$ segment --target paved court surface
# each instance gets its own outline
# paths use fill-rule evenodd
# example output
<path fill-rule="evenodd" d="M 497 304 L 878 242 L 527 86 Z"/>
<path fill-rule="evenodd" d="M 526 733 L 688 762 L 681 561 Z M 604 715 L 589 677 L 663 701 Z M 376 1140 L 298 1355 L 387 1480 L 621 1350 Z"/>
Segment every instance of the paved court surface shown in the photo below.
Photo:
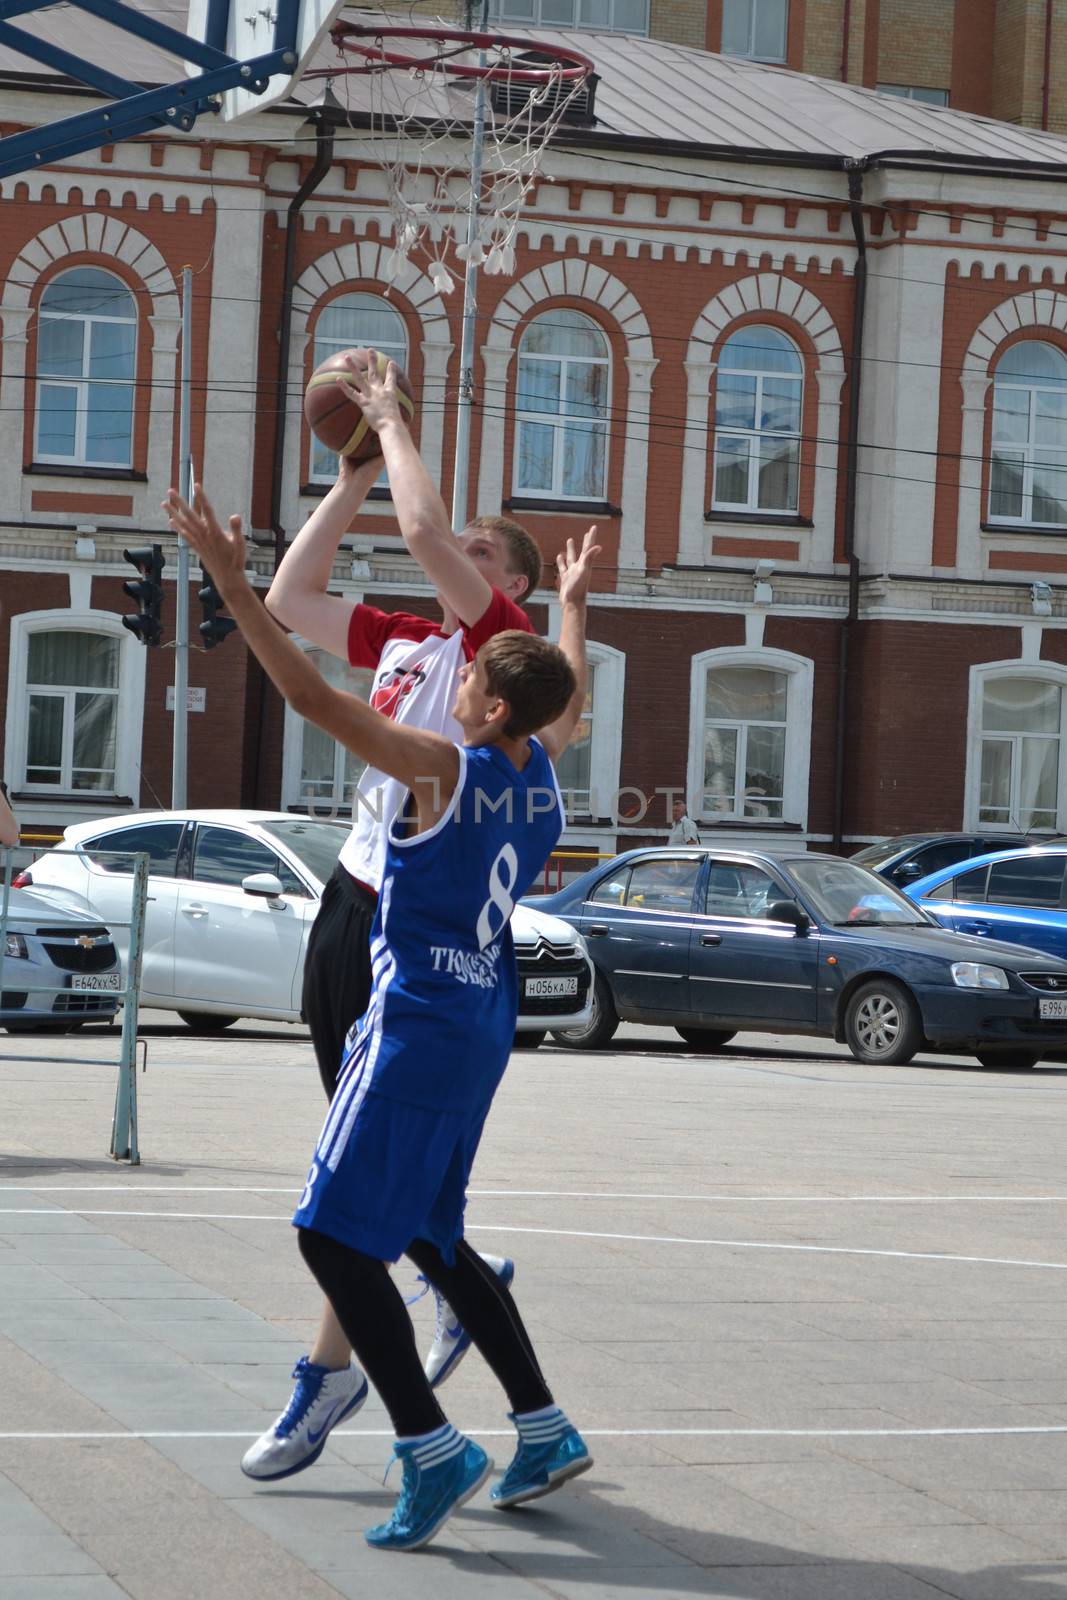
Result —
<path fill-rule="evenodd" d="M 114 1051 L 114 1041 L 54 1041 L 38 1062 L 4 1060 L 25 1042 L 0 1037 L 0 1594 L 7 1600 L 324 1600 L 338 1595 L 385 1600 L 628 1600 L 726 1596 L 754 1600 L 1062 1600 L 1067 1594 L 1067 1167 L 1063 1135 L 1067 1067 L 1013 1074 L 944 1063 L 865 1072 L 832 1046 L 750 1036 L 714 1058 L 696 1056 L 668 1033 L 625 1028 L 612 1051 L 588 1056 L 551 1049 L 515 1056 L 480 1155 L 469 1215 L 473 1242 L 517 1259 L 517 1292 L 558 1397 L 591 1439 L 597 1466 L 584 1479 L 523 1512 L 500 1514 L 480 1495 L 423 1555 L 372 1553 L 360 1534 L 393 1500 L 381 1482 L 390 1447 L 384 1415 L 373 1398 L 309 1472 L 269 1490 L 242 1478 L 237 1460 L 287 1398 L 289 1369 L 309 1338 L 317 1301 L 287 1223 L 321 1116 L 307 1035 L 258 1029 L 210 1043 L 155 1029 L 140 1087 L 143 1166 L 133 1170 L 106 1159 L 115 1073 L 61 1058 Z M 500 1394 L 475 1354 L 444 1391 L 452 1417 L 507 1461 L 512 1447 Z M 425 1341 L 431 1316 L 425 1302 L 414 1309 Z"/>

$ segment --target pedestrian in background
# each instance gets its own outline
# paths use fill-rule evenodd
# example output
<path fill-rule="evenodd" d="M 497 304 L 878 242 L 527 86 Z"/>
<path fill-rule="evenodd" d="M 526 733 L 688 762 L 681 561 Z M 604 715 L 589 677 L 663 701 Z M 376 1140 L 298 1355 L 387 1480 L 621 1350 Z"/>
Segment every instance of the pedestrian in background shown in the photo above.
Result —
<path fill-rule="evenodd" d="M 668 846 L 679 845 L 699 845 L 700 841 L 699 833 L 695 824 L 688 814 L 687 803 L 683 800 L 675 800 L 672 807 L 673 825 L 667 842 Z"/>

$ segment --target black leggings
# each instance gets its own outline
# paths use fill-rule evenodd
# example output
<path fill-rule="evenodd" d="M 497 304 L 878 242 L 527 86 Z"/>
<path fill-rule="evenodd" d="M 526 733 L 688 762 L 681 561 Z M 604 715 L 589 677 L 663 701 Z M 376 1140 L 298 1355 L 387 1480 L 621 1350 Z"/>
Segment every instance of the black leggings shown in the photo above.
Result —
<path fill-rule="evenodd" d="M 298 1230 L 300 1251 L 334 1310 L 358 1360 L 381 1397 L 398 1436 L 422 1435 L 447 1421 L 428 1384 L 417 1351 L 411 1319 L 385 1263 L 310 1229 Z M 504 1388 L 514 1413 L 536 1410 L 553 1403 L 528 1336 L 509 1291 L 478 1254 L 462 1240 L 457 1244 L 455 1267 L 448 1267 L 435 1246 L 422 1239 L 413 1241 L 405 1253 L 447 1301 Z"/>

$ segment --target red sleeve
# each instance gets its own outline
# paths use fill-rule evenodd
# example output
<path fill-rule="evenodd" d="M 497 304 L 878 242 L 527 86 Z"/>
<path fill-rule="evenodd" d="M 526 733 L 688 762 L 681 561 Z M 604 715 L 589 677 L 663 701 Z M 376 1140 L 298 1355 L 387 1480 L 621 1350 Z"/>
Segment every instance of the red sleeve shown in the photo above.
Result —
<path fill-rule="evenodd" d="M 356 604 L 351 615 L 348 636 L 348 653 L 350 666 L 373 669 L 378 666 L 384 646 L 391 638 L 398 637 L 420 640 L 440 631 L 439 625 L 428 619 L 400 612 L 388 613 L 364 604 Z"/>
<path fill-rule="evenodd" d="M 489 605 L 477 622 L 463 630 L 465 650 L 472 659 L 482 644 L 499 632 L 515 629 L 531 633 L 535 631 L 525 611 L 502 592 L 493 587 Z"/>

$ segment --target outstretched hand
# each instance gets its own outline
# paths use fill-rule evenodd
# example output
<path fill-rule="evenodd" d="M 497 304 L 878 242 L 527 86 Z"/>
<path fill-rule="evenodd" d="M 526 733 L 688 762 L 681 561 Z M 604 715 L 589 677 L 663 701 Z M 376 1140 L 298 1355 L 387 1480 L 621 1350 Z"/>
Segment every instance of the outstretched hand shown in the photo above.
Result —
<path fill-rule="evenodd" d="M 383 427 L 394 421 L 403 421 L 397 393 L 397 364 L 389 359 L 384 377 L 380 376 L 375 362 L 363 368 L 349 355 L 346 362 L 347 376 L 338 376 L 338 384 L 347 397 L 359 407 L 370 428 L 380 433 Z"/>
<path fill-rule="evenodd" d="M 229 604 L 235 592 L 248 585 L 245 575 L 246 549 L 240 515 L 230 516 L 228 529 L 223 529 L 201 486 L 196 484 L 192 507 L 172 488 L 162 504 L 175 531 L 184 537 L 197 554 L 224 600 Z"/>
<path fill-rule="evenodd" d="M 592 576 L 595 559 L 601 552 L 602 547 L 594 543 L 598 527 L 594 525 L 585 533 L 580 552 L 576 553 L 574 540 L 569 538 L 565 549 L 557 555 L 556 562 L 559 579 L 559 593 L 561 604 L 580 604 L 586 601 Z"/>

